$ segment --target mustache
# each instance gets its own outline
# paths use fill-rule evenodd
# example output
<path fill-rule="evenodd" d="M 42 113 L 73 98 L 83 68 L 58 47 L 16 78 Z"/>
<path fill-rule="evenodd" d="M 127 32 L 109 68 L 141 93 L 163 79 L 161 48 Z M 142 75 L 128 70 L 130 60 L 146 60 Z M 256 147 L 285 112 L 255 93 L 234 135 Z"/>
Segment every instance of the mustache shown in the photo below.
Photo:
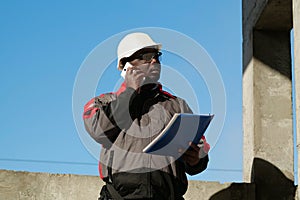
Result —
<path fill-rule="evenodd" d="M 156 64 L 141 65 L 139 66 L 138 70 L 139 70 L 147 74 L 152 72 L 155 71 L 160 71 L 161 69 L 161 65 L 159 64 L 154 63 Z"/>

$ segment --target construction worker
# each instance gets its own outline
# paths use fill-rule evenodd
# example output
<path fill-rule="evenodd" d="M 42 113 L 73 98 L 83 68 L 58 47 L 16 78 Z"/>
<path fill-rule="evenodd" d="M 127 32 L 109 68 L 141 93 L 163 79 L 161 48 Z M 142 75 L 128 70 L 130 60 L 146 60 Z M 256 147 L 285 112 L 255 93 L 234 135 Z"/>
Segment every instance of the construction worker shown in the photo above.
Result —
<path fill-rule="evenodd" d="M 187 151 L 183 152 L 179 159 L 170 156 L 166 156 L 147 154 L 142 152 L 143 148 L 149 144 L 164 128 L 175 113 L 192 113 L 191 109 L 183 99 L 172 95 L 162 90 L 162 86 L 159 82 L 161 67 L 160 61 L 162 45 L 153 41 L 150 36 L 144 33 L 137 32 L 126 35 L 120 42 L 118 48 L 118 68 L 125 80 L 118 91 L 111 93 L 103 94 L 94 98 L 85 105 L 83 117 L 85 125 L 87 131 L 93 139 L 102 145 L 99 166 L 100 176 L 106 184 L 101 190 L 99 199 L 153 199 L 157 200 L 161 199 L 166 200 L 182 199 L 187 189 L 188 183 L 186 173 L 193 175 L 197 174 L 206 169 L 209 160 L 208 155 L 209 145 L 203 136 L 199 144 L 190 143 L 190 147 Z M 183 150 L 179 149 L 179 153 Z"/>

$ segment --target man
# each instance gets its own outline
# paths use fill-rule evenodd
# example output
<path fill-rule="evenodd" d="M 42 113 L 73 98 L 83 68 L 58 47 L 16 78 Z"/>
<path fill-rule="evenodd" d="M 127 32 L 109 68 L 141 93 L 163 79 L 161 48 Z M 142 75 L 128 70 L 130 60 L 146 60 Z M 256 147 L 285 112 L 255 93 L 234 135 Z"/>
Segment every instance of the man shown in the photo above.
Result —
<path fill-rule="evenodd" d="M 85 105 L 83 117 L 86 129 L 92 138 L 102 145 L 99 168 L 101 178 L 106 182 L 106 186 L 102 187 L 100 199 L 182 199 L 187 189 L 187 178 L 185 173 L 192 175 L 197 174 L 206 169 L 208 161 L 208 154 L 209 146 L 203 137 L 199 144 L 190 143 L 190 148 L 185 152 L 181 149 L 178 150 L 179 160 L 173 157 L 148 154 L 142 152 L 142 149 L 150 143 L 164 128 L 175 113 L 191 113 L 192 111 L 184 100 L 174 96 L 162 90 L 162 87 L 158 81 L 160 77 L 161 67 L 159 59 L 161 55 L 161 45 L 153 41 L 150 36 L 144 33 L 131 33 L 124 37 L 121 41 L 118 47 L 118 69 L 122 70 L 122 75 L 125 80 L 118 92 L 103 94 L 91 100 Z"/>

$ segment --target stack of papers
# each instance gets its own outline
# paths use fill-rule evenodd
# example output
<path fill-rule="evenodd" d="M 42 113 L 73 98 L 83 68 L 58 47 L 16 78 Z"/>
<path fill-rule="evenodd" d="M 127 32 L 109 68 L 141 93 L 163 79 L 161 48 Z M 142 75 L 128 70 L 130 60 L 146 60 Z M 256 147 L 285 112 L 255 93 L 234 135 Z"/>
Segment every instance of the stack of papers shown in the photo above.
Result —
<path fill-rule="evenodd" d="M 202 115 L 182 113 L 176 113 L 162 132 L 150 143 L 143 150 L 143 152 L 148 153 L 160 155 L 170 156 L 177 157 L 179 156 L 178 151 L 179 149 L 186 150 L 189 148 L 189 142 L 194 142 L 192 143 L 198 144 L 201 138 L 205 132 L 214 116 L 215 115 Z"/>

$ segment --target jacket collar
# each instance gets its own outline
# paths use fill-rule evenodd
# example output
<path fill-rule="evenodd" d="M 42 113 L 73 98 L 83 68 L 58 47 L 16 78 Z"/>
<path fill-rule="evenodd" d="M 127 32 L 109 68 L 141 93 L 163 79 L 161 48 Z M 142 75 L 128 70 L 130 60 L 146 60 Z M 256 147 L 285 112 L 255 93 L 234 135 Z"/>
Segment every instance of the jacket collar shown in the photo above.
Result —
<path fill-rule="evenodd" d="M 158 83 L 158 89 L 157 87 L 158 92 L 170 98 L 174 98 L 176 97 L 171 94 L 167 92 L 162 89 L 162 84 L 160 83 Z M 121 85 L 119 89 L 114 93 L 117 95 L 118 95 L 125 91 L 126 89 L 126 85 L 125 80 Z"/>

